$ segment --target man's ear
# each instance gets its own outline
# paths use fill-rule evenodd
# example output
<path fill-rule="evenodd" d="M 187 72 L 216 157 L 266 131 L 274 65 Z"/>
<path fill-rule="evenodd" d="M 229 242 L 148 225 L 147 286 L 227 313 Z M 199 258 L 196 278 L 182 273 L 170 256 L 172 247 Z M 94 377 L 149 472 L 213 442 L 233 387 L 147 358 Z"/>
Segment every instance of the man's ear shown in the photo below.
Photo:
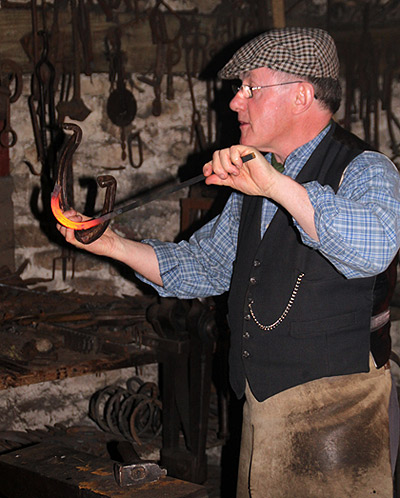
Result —
<path fill-rule="evenodd" d="M 307 82 L 302 82 L 297 85 L 295 90 L 294 109 L 294 113 L 298 114 L 302 113 L 310 107 L 314 100 L 314 89 L 312 84 Z"/>

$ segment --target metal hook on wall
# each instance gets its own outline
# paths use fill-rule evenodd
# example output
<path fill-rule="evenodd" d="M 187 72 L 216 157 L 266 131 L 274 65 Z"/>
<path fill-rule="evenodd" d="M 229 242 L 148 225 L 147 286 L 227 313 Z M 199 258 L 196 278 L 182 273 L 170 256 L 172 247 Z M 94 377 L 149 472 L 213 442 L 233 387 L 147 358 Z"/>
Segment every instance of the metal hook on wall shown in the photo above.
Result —
<path fill-rule="evenodd" d="M 127 141 L 128 149 L 128 153 L 129 161 L 130 165 L 134 168 L 139 168 L 143 163 L 143 143 L 140 136 L 140 131 L 135 131 L 137 132 L 132 132 L 128 137 Z M 133 159 L 132 148 L 132 144 L 135 138 L 137 142 L 139 159 L 137 163 L 135 163 Z"/>

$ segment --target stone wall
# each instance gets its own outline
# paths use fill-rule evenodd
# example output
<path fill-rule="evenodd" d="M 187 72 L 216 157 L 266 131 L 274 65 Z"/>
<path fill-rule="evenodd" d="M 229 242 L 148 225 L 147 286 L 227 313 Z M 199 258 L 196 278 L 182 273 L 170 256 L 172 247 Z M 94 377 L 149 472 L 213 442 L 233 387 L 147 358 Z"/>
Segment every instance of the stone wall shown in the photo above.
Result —
<path fill-rule="evenodd" d="M 82 143 L 74 155 L 74 183 L 75 207 L 82 210 L 87 188 L 80 186 L 80 179 L 94 179 L 101 174 L 112 174 L 117 180 L 117 202 L 127 199 L 148 188 L 162 184 L 177 175 L 179 168 L 185 166 L 188 156 L 193 153 L 194 143 L 191 139 L 191 120 L 193 111 L 187 79 L 183 77 L 174 77 L 175 100 L 162 99 L 162 114 L 156 118 L 150 111 L 154 96 L 152 88 L 134 79 L 136 87 L 132 90 L 137 101 L 137 113 L 131 127 L 132 131 L 140 131 L 144 160 L 142 166 L 136 169 L 131 166 L 128 158 L 121 160 L 121 129 L 113 124 L 107 116 L 106 107 L 109 90 L 108 74 L 97 74 L 90 78 L 82 76 L 82 93 L 84 102 L 91 112 L 84 122 L 76 122 L 83 130 Z M 30 207 L 32 192 L 40 186 L 40 177 L 33 174 L 27 163 L 31 164 L 36 172 L 40 172 L 29 114 L 27 101 L 30 89 L 29 80 L 25 78 L 23 95 L 12 107 L 12 122 L 18 137 L 18 143 L 10 150 L 11 173 L 14 183 L 13 199 L 15 220 L 15 258 L 17 267 L 27 258 L 30 262 L 23 275 L 24 278 L 37 277 L 52 278 L 54 260 L 61 255 L 61 247 L 51 241 L 42 230 Z M 112 223 L 118 232 L 137 239 L 146 237 L 172 241 L 180 231 L 180 212 L 179 197 L 187 195 L 187 190 L 123 215 Z M 50 289 L 68 288 L 87 293 L 98 290 L 100 281 L 107 281 L 107 292 L 133 294 L 138 293 L 135 284 L 120 277 L 119 271 L 108 261 L 71 249 L 75 259 L 75 278 L 71 279 L 71 260 L 66 281 L 62 280 L 60 260 L 56 260 L 55 279 L 47 284 Z M 197 105 L 205 127 L 206 111 L 206 83 L 194 80 L 194 90 Z M 138 157 L 137 141 L 132 143 L 132 153 L 136 162 Z M 96 203 L 96 209 L 102 209 L 103 195 L 99 192 Z M 125 131 L 127 136 L 131 130 L 127 127 Z M 201 169 L 192 173 L 202 173 Z"/>
<path fill-rule="evenodd" d="M 10 388 L 5 391 L 0 391 L 0 432 L 10 430 L 19 431 L 40 429 L 60 423 L 66 426 L 96 424 L 88 416 L 90 398 L 97 392 L 109 386 L 118 386 L 126 389 L 126 381 L 132 377 L 138 377 L 144 382 L 158 383 L 157 366 L 153 364 L 140 367 L 127 368 L 53 381 L 44 382 L 32 385 Z"/>

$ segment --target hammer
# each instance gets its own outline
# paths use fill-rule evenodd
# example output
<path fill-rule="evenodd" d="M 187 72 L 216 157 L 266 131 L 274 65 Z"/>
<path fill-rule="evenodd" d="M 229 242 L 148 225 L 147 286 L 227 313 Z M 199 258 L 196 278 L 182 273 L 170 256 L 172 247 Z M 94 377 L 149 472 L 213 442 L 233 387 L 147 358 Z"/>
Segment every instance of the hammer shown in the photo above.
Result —
<path fill-rule="evenodd" d="M 153 482 L 166 475 L 167 471 L 154 462 L 141 459 L 130 442 L 126 441 L 122 441 L 117 444 L 117 450 L 122 459 L 122 462 L 114 462 L 114 473 L 115 479 L 119 486 L 123 487 Z"/>

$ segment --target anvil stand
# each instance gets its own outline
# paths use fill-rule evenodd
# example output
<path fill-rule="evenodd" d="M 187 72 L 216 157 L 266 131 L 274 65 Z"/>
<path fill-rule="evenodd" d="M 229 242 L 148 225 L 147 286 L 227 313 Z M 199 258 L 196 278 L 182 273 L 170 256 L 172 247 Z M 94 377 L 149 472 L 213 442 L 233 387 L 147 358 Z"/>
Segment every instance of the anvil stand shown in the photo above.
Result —
<path fill-rule="evenodd" d="M 203 483 L 207 477 L 207 461 L 206 450 L 212 371 L 212 360 L 216 334 L 216 328 L 213 312 L 197 300 L 187 301 L 164 298 L 157 304 L 151 306 L 148 311 L 148 319 L 158 334 L 171 342 L 169 351 L 161 351 L 159 355 L 162 387 L 163 423 L 161 457 L 161 466 L 166 468 L 169 476 L 195 483 Z"/>

